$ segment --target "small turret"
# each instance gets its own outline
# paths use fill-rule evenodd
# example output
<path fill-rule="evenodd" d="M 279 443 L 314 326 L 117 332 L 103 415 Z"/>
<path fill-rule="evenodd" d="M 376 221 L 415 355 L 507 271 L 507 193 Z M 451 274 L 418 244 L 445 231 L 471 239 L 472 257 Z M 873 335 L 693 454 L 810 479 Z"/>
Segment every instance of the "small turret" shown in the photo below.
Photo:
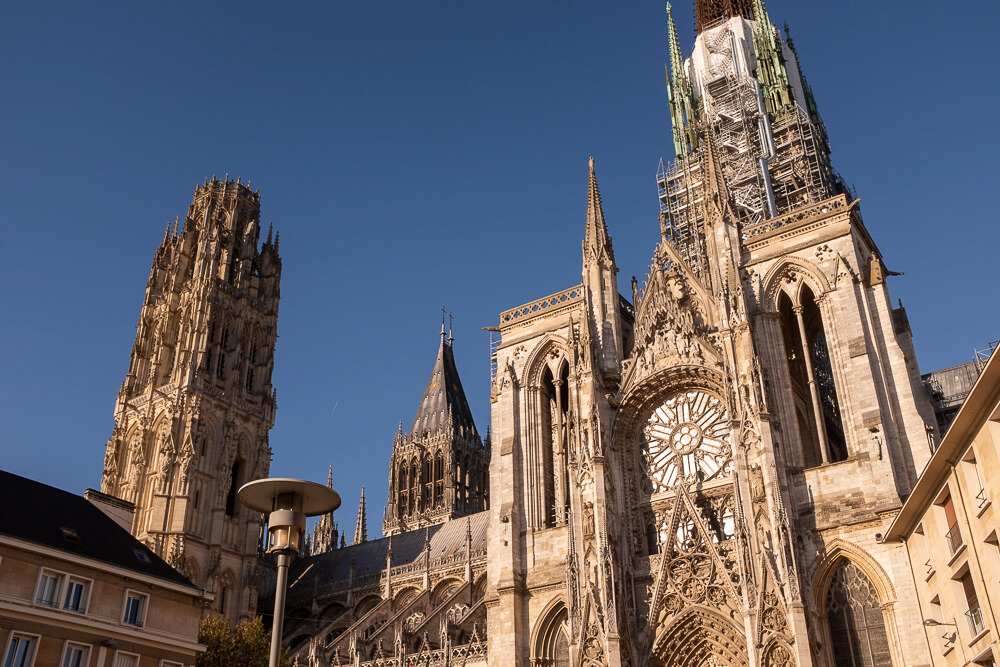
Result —
<path fill-rule="evenodd" d="M 362 486 L 356 523 L 354 532 L 353 545 L 357 545 L 367 542 L 367 521 L 365 499 L 365 487 Z"/>

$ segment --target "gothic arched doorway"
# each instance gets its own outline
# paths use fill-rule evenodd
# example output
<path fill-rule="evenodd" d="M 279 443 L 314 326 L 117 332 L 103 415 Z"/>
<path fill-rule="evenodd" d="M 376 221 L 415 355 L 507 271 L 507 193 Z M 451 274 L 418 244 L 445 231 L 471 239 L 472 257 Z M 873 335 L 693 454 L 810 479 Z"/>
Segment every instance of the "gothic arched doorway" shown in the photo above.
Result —
<path fill-rule="evenodd" d="M 649 665 L 669 667 L 749 667 L 745 636 L 734 625 L 717 613 L 704 609 L 693 609 L 676 619 L 655 643 Z"/>
<path fill-rule="evenodd" d="M 892 667 L 890 651 L 884 618 L 877 592 L 872 582 L 854 562 L 844 559 L 840 563 L 831 577 L 826 600 L 826 613 L 828 621 L 832 648 L 836 667 Z"/>

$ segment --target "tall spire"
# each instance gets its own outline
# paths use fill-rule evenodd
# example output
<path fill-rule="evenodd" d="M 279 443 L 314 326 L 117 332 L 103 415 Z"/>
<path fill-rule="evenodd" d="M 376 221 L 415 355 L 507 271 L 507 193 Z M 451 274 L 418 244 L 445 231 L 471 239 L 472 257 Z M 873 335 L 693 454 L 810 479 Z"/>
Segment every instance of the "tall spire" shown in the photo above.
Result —
<path fill-rule="evenodd" d="M 670 64 L 665 76 L 675 153 L 676 157 L 682 157 L 698 147 L 697 133 L 694 128 L 694 113 L 695 105 L 693 91 L 685 69 L 684 60 L 681 52 L 671 4 L 667 3 L 666 8 L 668 19 L 668 37 Z"/>
<path fill-rule="evenodd" d="M 356 524 L 354 533 L 353 544 L 355 545 L 367 542 L 367 524 L 365 498 L 365 487 L 362 485 Z"/>
<path fill-rule="evenodd" d="M 584 244 L 584 261 L 593 258 L 610 264 L 614 264 L 614 259 L 611 238 L 608 234 L 599 190 L 596 177 L 593 156 L 589 160 L 589 175 L 586 229 Z"/>
<path fill-rule="evenodd" d="M 668 19 L 668 38 L 670 61 L 670 76 L 675 83 L 684 76 L 684 63 L 679 44 L 675 21 L 672 15 L 672 7 L 670 3 L 666 3 L 666 8 Z"/>
<path fill-rule="evenodd" d="M 333 464 L 331 463 L 329 467 L 327 483 L 327 487 L 331 489 L 333 488 Z"/>
<path fill-rule="evenodd" d="M 792 52 L 795 58 L 797 69 L 808 109 L 811 119 L 818 124 L 820 121 L 818 110 L 813 92 L 807 81 L 800 62 L 794 42 L 790 34 L 789 24 L 786 20 L 783 25 L 786 38 L 786 42 L 789 48 Z"/>

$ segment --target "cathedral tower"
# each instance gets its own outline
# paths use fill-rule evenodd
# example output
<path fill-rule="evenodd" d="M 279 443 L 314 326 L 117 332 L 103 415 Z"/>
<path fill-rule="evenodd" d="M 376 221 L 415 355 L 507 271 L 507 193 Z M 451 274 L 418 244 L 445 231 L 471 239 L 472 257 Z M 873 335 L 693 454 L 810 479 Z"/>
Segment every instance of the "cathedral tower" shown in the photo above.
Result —
<path fill-rule="evenodd" d="M 102 491 L 136 504 L 132 533 L 185 574 L 191 581 L 215 594 L 215 610 L 234 619 L 255 611 L 258 576 L 256 572 L 260 524 L 259 515 L 244 508 L 236 498 L 236 491 L 243 483 L 268 476 L 271 454 L 267 435 L 274 422 L 275 394 L 271 384 L 278 309 L 281 267 L 277 235 L 260 242 L 260 195 L 239 181 L 213 179 L 197 188 L 181 231 L 168 229 L 154 257 L 127 375 L 117 397 L 114 429 L 106 449 Z"/>
<path fill-rule="evenodd" d="M 920 379 L 905 311 L 893 307 L 885 282 L 888 272 L 855 200 L 831 166 L 828 139 L 792 46 L 772 25 L 762 0 L 698 0 L 695 5 L 698 33 L 691 57 L 683 60 L 672 14 L 668 18 L 670 62 L 666 78 L 676 159 L 659 169 L 661 239 L 642 285 L 633 279 L 631 300 L 618 295 L 615 263 L 591 163 L 582 283 L 501 314 L 493 404 L 492 500 L 488 589 L 490 660 L 505 664 L 798 665 L 870 664 L 881 667 L 929 662 L 921 634 L 903 631 L 921 624 L 904 553 L 880 540 L 930 454 L 935 420 Z"/>
<path fill-rule="evenodd" d="M 489 436 L 485 446 L 476 428 L 456 367 L 452 348 L 453 338 L 446 334 L 442 323 L 441 339 L 437 357 L 413 423 L 408 433 L 404 435 L 401 424 L 394 440 L 389 472 L 389 493 L 382 533 L 389 535 L 437 524 L 484 510 L 488 507 Z"/>

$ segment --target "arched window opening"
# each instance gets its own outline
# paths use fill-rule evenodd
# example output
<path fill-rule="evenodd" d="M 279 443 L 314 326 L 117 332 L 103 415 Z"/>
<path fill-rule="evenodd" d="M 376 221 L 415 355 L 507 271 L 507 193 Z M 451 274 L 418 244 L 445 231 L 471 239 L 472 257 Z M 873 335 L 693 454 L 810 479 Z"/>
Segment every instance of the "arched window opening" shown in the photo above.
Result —
<path fill-rule="evenodd" d="M 422 493 L 420 499 L 420 512 L 425 512 L 428 508 L 432 498 L 433 488 L 431 464 L 431 460 L 425 456 L 422 462 L 421 471 Z"/>
<path fill-rule="evenodd" d="M 231 518 L 235 516 L 237 505 L 237 491 L 240 485 L 240 476 L 242 472 L 242 460 L 234 460 L 232 467 L 229 488 L 227 492 L 225 510 L 226 516 Z"/>
<path fill-rule="evenodd" d="M 568 364 L 562 363 L 557 377 L 553 375 L 550 369 L 546 369 L 542 377 L 540 403 L 540 443 L 541 447 L 540 458 L 542 465 L 540 485 L 542 506 L 542 526 L 547 527 L 565 524 L 568 508 L 568 473 L 566 461 L 566 445 L 569 404 Z"/>
<path fill-rule="evenodd" d="M 872 583 L 857 565 L 844 559 L 835 571 L 829 585 L 826 602 L 828 620 L 835 667 L 891 667 L 892 663 L 883 615 L 877 593 Z"/>
<path fill-rule="evenodd" d="M 811 290 L 803 284 L 800 305 L 794 306 L 786 293 L 781 294 L 778 305 L 779 319 L 784 342 L 795 413 L 799 428 L 803 462 L 807 468 L 847 459 L 847 450 L 833 374 L 832 365 L 820 311 Z"/>
<path fill-rule="evenodd" d="M 239 272 L 239 259 L 238 254 L 235 249 L 231 253 L 231 255 L 228 270 L 228 282 L 233 285 L 237 285 L 237 280 Z"/>
<path fill-rule="evenodd" d="M 405 462 L 399 467 L 397 483 L 400 492 L 398 498 L 397 513 L 401 516 L 406 514 L 408 505 L 409 492 L 408 467 Z"/>
<path fill-rule="evenodd" d="M 542 619 L 530 664 L 540 667 L 569 667 L 569 639 L 567 626 L 568 616 L 565 606 L 560 604 L 559 608 L 550 612 L 547 619 Z"/>
<path fill-rule="evenodd" d="M 805 285 L 802 293 L 803 317 L 806 327 L 806 338 L 810 353 L 820 400 L 824 433 L 827 444 L 830 463 L 847 459 L 847 451 L 839 404 L 834 381 L 832 365 L 822 321 L 821 313 L 811 290 Z"/>
<path fill-rule="evenodd" d="M 408 510 L 408 514 L 412 514 L 416 511 L 419 486 L 418 469 L 418 465 L 416 459 L 411 462 L 410 473 L 410 490 Z"/>
<path fill-rule="evenodd" d="M 435 455 L 434 464 L 434 507 L 441 507 L 444 503 L 444 467 L 442 454 L 439 452 Z"/>

